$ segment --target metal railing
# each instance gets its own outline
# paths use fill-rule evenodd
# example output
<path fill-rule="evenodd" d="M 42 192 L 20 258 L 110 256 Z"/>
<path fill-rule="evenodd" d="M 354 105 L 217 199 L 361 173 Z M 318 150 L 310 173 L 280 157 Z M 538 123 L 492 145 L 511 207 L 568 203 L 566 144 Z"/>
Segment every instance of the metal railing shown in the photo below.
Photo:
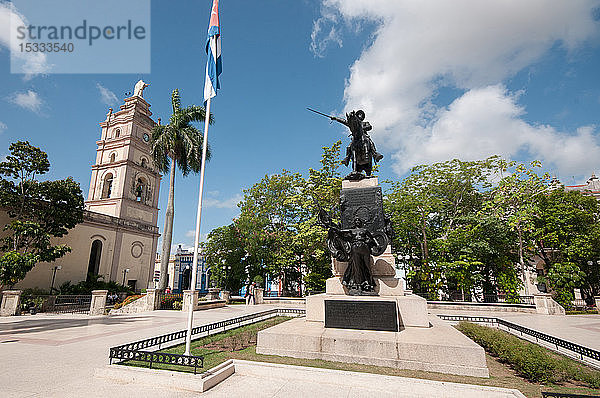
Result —
<path fill-rule="evenodd" d="M 51 313 L 78 313 L 85 314 L 89 313 L 91 301 L 91 294 L 86 295 L 24 295 L 21 299 L 21 307 L 23 311 L 29 311 Z"/>
<path fill-rule="evenodd" d="M 460 292 L 451 292 L 447 294 L 440 294 L 429 292 L 413 292 L 413 294 L 418 295 L 430 301 L 454 302 L 458 302 L 478 304 L 492 304 L 496 303 L 501 304 L 522 305 L 535 306 L 534 296 L 509 296 L 502 294 L 485 294 L 473 297 L 469 294 L 465 294 Z"/>
<path fill-rule="evenodd" d="M 158 297 L 159 305 L 159 309 L 164 310 L 170 310 L 174 309 L 173 303 L 177 301 L 183 301 L 183 294 L 181 293 L 159 293 Z"/>
<path fill-rule="evenodd" d="M 518 304 L 535 305 L 534 296 L 530 295 L 531 296 L 509 296 L 502 294 L 483 294 L 483 303 L 499 303 L 514 304 Z"/>
<path fill-rule="evenodd" d="M 480 317 L 452 315 L 438 315 L 438 317 L 444 320 L 458 322 L 463 321 L 481 323 L 495 324 L 499 326 L 503 326 L 507 328 L 510 333 L 513 330 L 519 332 L 522 336 L 527 335 L 535 338 L 537 343 L 541 340 L 555 346 L 557 351 L 559 347 L 560 347 L 576 355 L 582 360 L 586 357 L 596 361 L 600 361 L 600 351 L 587 347 L 541 332 L 498 318 L 490 317 Z"/>
<path fill-rule="evenodd" d="M 573 394 L 569 393 L 553 392 L 542 392 L 542 397 L 544 398 L 548 397 L 549 398 L 597 398 L 600 396 L 598 395 L 591 395 Z"/>
<path fill-rule="evenodd" d="M 572 308 L 576 310 L 586 310 L 595 309 L 595 303 L 591 305 L 588 305 L 588 304 L 585 300 L 581 299 L 576 299 L 572 301 Z"/>
<path fill-rule="evenodd" d="M 176 332 L 162 335 L 110 348 L 109 353 L 110 364 L 117 360 L 121 363 L 128 361 L 139 361 L 172 365 L 190 366 L 195 368 L 194 373 L 196 373 L 196 368 L 203 367 L 203 356 L 189 356 L 176 354 L 164 353 L 157 351 L 146 351 L 147 348 L 158 346 L 158 350 L 169 347 L 175 344 L 176 341 L 184 339 L 187 334 L 187 329 Z M 281 308 L 279 309 L 273 309 L 216 322 L 192 328 L 191 335 L 193 336 L 205 333 L 208 335 L 240 327 L 246 324 L 254 323 L 277 316 L 301 316 L 306 314 L 304 309 Z M 167 347 L 162 346 L 168 343 Z"/>
<path fill-rule="evenodd" d="M 61 295 L 57 296 L 53 306 L 50 306 L 46 312 L 63 313 L 89 313 L 92 295 L 90 294 L 88 295 Z"/>
<path fill-rule="evenodd" d="M 204 362 L 204 356 L 191 356 L 169 353 L 155 352 L 136 350 L 130 350 L 116 347 L 118 348 L 111 349 L 111 364 L 113 359 L 118 359 L 122 362 L 127 361 L 139 361 L 149 363 L 149 368 L 152 368 L 152 365 L 156 363 L 162 364 L 184 366 L 194 368 L 194 374 L 197 374 L 197 368 L 203 368 Z"/>

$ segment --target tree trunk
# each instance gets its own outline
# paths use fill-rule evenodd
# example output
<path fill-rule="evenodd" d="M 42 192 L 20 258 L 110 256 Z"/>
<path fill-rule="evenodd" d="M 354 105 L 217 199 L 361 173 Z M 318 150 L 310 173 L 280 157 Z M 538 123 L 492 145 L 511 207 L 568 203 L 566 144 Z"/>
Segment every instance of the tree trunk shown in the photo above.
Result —
<path fill-rule="evenodd" d="M 174 213 L 174 187 L 175 183 L 176 161 L 173 159 L 170 172 L 170 181 L 168 201 L 167 208 L 165 214 L 165 220 L 163 234 L 160 270 L 159 283 L 158 287 L 162 290 L 166 289 L 167 285 L 168 266 L 170 257 L 170 253 L 172 240 Z"/>
<path fill-rule="evenodd" d="M 422 220 L 422 226 L 421 230 L 423 239 L 423 256 L 425 264 L 429 263 L 428 262 L 428 247 L 426 229 L 426 218 L 425 214 L 423 210 L 421 210 Z"/>
<path fill-rule="evenodd" d="M 526 296 L 529 295 L 529 291 L 528 280 L 526 275 L 526 271 L 523 254 L 523 244 L 522 233 L 520 225 L 517 226 L 519 245 L 519 262 L 521 267 L 521 271 L 524 284 L 524 291 Z"/>

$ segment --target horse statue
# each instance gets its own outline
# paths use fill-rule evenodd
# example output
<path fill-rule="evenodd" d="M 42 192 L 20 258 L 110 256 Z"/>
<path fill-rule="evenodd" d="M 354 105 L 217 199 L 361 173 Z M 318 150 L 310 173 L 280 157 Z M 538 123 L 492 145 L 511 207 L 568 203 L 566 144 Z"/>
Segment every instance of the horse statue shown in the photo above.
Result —
<path fill-rule="evenodd" d="M 346 113 L 346 119 L 337 118 L 308 108 L 310 110 L 321 115 L 328 117 L 333 121 L 336 121 L 348 127 L 351 131 L 352 141 L 346 151 L 346 156 L 341 162 L 347 167 L 351 160 L 353 171 L 344 179 L 355 180 L 359 180 L 365 178 L 364 172 L 367 178 L 371 176 L 373 165 L 373 161 L 378 162 L 383 158 L 383 155 L 377 152 L 375 145 L 368 134 L 372 127 L 369 122 L 365 122 L 365 113 L 361 110 Z"/>

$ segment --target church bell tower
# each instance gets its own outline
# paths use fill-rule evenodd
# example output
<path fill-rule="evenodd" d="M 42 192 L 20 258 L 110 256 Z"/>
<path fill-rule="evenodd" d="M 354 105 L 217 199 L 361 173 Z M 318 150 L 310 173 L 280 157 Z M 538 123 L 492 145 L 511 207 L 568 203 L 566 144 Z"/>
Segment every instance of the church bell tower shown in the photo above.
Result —
<path fill-rule="evenodd" d="M 105 120 L 101 124 L 101 138 L 97 142 L 96 162 L 92 167 L 91 180 L 86 209 L 96 213 L 104 214 L 149 225 L 156 226 L 158 221 L 158 197 L 161 177 L 152 162 L 150 140 L 151 130 L 156 124 L 151 118 L 150 106 L 143 97 L 143 91 L 147 84 L 140 80 L 136 85 L 133 96 L 124 99 L 124 103 L 116 113 L 110 108 Z"/>

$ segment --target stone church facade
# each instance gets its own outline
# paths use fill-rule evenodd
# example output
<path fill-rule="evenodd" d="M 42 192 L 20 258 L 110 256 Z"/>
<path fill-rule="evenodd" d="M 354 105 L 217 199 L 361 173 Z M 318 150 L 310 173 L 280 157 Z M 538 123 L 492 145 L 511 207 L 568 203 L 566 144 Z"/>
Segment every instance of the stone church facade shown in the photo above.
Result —
<path fill-rule="evenodd" d="M 150 106 L 143 97 L 143 90 L 137 90 L 133 96 L 125 99 L 117 113 L 111 109 L 101 124 L 101 136 L 97 143 L 96 161 L 92 167 L 89 193 L 85 205 L 84 222 L 76 226 L 64 237 L 53 242 L 65 244 L 72 248 L 72 252 L 52 263 L 38 263 L 16 287 L 49 289 L 55 266 L 60 266 L 53 286 L 57 287 L 67 280 L 73 284 L 86 279 L 88 273 L 100 274 L 105 281 L 114 281 L 129 284 L 135 291 L 147 288 L 152 282 L 158 237 L 158 200 L 161 176 L 153 166 L 149 141 L 152 127 L 157 124 L 151 118 Z M 0 215 L 0 225 L 9 220 L 3 211 Z"/>

